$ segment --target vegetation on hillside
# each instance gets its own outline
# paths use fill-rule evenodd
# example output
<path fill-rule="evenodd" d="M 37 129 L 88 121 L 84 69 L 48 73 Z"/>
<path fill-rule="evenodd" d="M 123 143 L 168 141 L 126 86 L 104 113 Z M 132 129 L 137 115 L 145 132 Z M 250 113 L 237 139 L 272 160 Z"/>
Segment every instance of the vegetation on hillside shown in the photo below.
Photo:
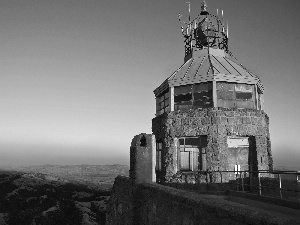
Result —
<path fill-rule="evenodd" d="M 58 224 L 62 225 L 97 224 L 105 224 L 105 205 L 110 192 L 92 189 L 85 185 L 50 180 L 50 181 L 40 176 L 33 176 L 26 173 L 8 172 L 0 172 L 0 224 L 2 219 L 6 224 L 11 225 L 43 225 Z"/>

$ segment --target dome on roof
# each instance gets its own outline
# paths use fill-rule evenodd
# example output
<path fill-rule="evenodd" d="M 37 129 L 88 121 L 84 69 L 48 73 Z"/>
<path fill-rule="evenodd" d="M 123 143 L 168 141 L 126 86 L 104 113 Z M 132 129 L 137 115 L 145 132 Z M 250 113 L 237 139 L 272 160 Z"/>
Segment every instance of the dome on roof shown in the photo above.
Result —
<path fill-rule="evenodd" d="M 216 16 L 206 11 L 207 5 L 204 0 L 201 7 L 201 13 L 193 20 L 188 23 L 186 23 L 180 20 L 182 22 L 187 25 L 186 26 L 185 30 L 182 26 L 182 33 L 185 39 L 185 57 L 190 58 L 189 56 L 193 50 L 198 50 L 209 47 L 210 48 L 220 49 L 228 51 L 228 38 L 227 31 L 224 25 L 220 19 Z M 181 14 L 180 17 L 181 19 Z"/>
<path fill-rule="evenodd" d="M 223 25 L 219 19 L 215 16 L 208 13 L 208 14 L 204 15 L 201 15 L 201 17 L 197 19 L 195 19 L 195 24 L 198 24 L 194 30 L 193 39 L 194 37 L 195 43 L 196 43 L 194 47 L 199 49 L 203 49 L 205 47 L 228 50 L 228 39 L 226 34 L 225 33 L 225 29 Z"/>

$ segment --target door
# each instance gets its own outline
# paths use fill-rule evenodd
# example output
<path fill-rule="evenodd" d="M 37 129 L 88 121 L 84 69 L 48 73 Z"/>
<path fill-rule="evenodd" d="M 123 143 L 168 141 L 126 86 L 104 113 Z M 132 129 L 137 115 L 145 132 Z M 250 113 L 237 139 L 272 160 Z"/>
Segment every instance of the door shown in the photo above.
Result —
<path fill-rule="evenodd" d="M 248 137 L 229 137 L 227 138 L 228 152 L 228 158 L 229 170 L 232 171 L 236 170 L 237 168 L 241 171 L 248 171 L 249 169 L 249 142 Z M 230 179 L 235 179 L 235 175 L 236 174 L 232 173 L 230 175 Z"/>

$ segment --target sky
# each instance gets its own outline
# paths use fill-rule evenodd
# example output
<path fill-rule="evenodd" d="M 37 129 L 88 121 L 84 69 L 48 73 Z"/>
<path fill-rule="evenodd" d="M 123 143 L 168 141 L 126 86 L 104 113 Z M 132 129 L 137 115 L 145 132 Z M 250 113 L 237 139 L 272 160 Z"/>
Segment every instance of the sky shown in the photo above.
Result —
<path fill-rule="evenodd" d="M 155 116 L 155 97 L 152 91 L 183 64 L 184 52 L 184 44 L 178 19 L 179 12 L 186 21 L 188 16 L 188 6 L 184 0 L 52 0 L 0 0 L 0 166 L 9 166 L 47 164 L 109 164 L 114 163 L 129 164 L 129 150 L 132 138 L 139 133 L 151 133 L 151 121 Z M 209 13 L 216 14 L 217 8 L 224 11 L 224 19 L 229 25 L 229 49 L 244 66 L 259 76 L 265 88 L 265 112 L 270 116 L 270 128 L 274 165 L 294 167 L 300 165 L 300 131 L 300 87 L 300 47 L 299 43 L 300 29 L 300 22 L 298 14 L 300 7 L 300 0 L 238 0 L 207 0 Z M 191 18 L 199 14 L 202 1 L 191 0 Z"/>

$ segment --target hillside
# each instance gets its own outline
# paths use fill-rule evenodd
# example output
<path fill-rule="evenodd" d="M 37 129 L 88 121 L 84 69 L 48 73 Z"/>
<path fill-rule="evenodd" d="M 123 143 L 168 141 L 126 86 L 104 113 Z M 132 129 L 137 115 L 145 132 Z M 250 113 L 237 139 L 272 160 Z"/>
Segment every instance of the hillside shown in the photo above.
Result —
<path fill-rule="evenodd" d="M 78 166 L 59 166 L 45 165 L 23 168 L 19 168 L 20 171 L 0 171 L 0 225 L 31 225 L 58 224 L 62 225 L 67 224 L 74 225 L 78 224 L 93 225 L 105 223 L 106 203 L 108 201 L 111 187 L 115 177 L 121 172 L 126 174 L 126 166 L 115 165 L 97 166 L 82 165 Z"/>

